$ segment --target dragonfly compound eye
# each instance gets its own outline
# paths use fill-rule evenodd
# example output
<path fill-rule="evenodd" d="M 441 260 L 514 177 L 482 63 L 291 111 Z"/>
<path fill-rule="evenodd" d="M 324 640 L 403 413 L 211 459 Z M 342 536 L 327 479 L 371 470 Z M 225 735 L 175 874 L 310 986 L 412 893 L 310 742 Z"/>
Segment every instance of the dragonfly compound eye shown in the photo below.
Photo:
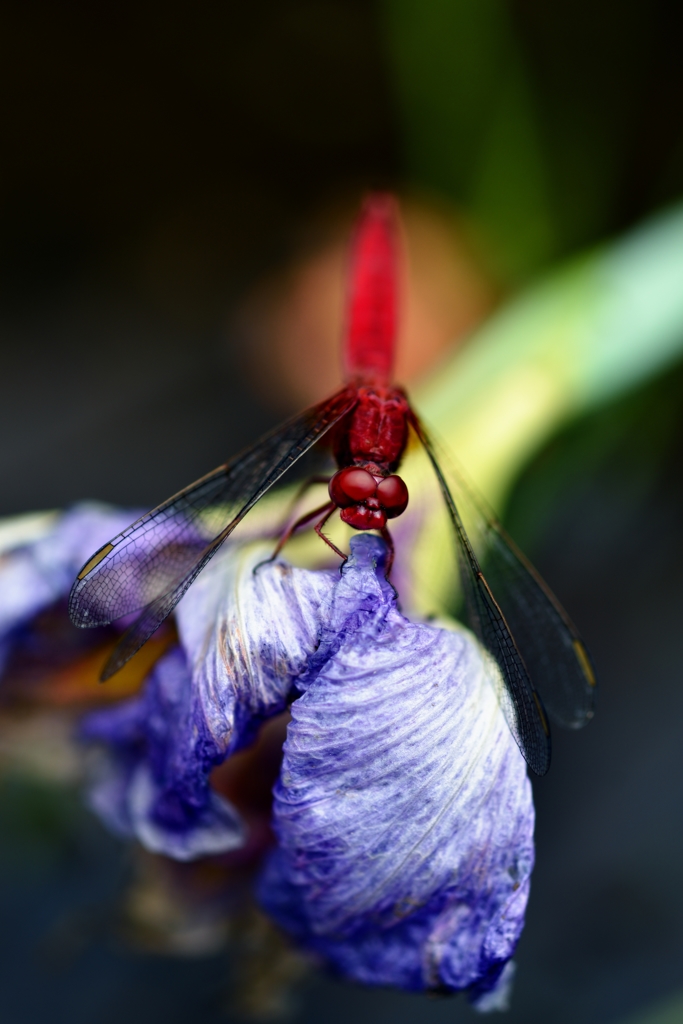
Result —
<path fill-rule="evenodd" d="M 403 480 L 397 475 L 392 475 L 380 481 L 377 490 L 377 497 L 388 518 L 394 518 L 400 515 L 407 507 L 409 498 L 407 486 Z"/>
<path fill-rule="evenodd" d="M 329 493 L 332 500 L 339 508 L 347 508 L 365 501 L 374 496 L 377 490 L 377 482 L 370 472 L 362 468 L 348 467 L 337 472 L 330 481 Z"/>

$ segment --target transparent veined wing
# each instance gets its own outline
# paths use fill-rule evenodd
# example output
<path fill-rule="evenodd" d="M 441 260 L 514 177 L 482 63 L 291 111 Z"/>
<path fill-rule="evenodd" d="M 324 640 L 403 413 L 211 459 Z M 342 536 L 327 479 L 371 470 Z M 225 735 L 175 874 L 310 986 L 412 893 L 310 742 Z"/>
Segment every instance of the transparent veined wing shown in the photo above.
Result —
<path fill-rule="evenodd" d="M 583 727 L 594 715 L 597 684 L 595 670 L 588 652 L 576 628 L 551 590 L 495 518 L 487 516 L 484 522 L 485 566 L 487 578 L 499 602 L 523 658 L 551 720 L 561 726 L 574 729 Z"/>
<path fill-rule="evenodd" d="M 526 695 L 520 704 L 517 691 L 499 659 L 521 736 L 523 730 L 518 722 L 528 717 L 525 710 L 538 702 L 541 732 L 547 729 L 543 708 L 554 722 L 565 727 L 580 728 L 593 717 L 596 691 L 596 676 L 589 654 L 575 626 L 550 589 L 471 486 L 448 464 L 448 481 L 445 475 L 446 460 L 437 457 L 434 444 L 417 420 L 414 425 L 430 457 L 446 500 L 459 542 L 460 561 L 468 610 L 474 601 L 473 628 L 495 656 L 477 624 L 476 616 L 482 617 L 476 602 L 483 584 L 477 585 L 477 594 L 472 594 L 473 583 L 466 578 L 483 570 L 482 579 L 497 607 L 523 663 L 532 691 L 530 700 L 527 686 L 522 688 Z M 532 736 L 519 744 L 531 766 L 536 770 L 526 744 L 538 747 L 540 742 L 539 723 L 532 720 Z M 465 506 L 469 535 L 465 532 L 460 513 L 452 495 L 457 492 L 460 511 Z M 462 550 L 466 545 L 471 553 Z"/>
<path fill-rule="evenodd" d="M 121 639 L 104 670 L 103 678 L 108 678 L 136 652 L 174 608 L 193 580 L 248 512 L 282 475 L 354 407 L 357 399 L 354 388 L 346 388 L 283 424 L 232 460 L 179 492 L 139 519 L 96 552 L 81 569 L 70 593 L 69 613 L 75 625 L 85 627 L 105 624 L 142 609 L 142 614 Z"/>
<path fill-rule="evenodd" d="M 485 577 L 464 526 L 429 436 L 414 413 L 411 422 L 427 453 L 437 477 L 453 524 L 457 545 L 458 562 L 469 625 L 498 665 L 502 684 L 498 689 L 499 700 L 508 725 L 522 753 L 532 770 L 538 775 L 546 774 L 550 765 L 551 754 L 550 731 L 542 702 L 527 669 L 502 610 Z"/>

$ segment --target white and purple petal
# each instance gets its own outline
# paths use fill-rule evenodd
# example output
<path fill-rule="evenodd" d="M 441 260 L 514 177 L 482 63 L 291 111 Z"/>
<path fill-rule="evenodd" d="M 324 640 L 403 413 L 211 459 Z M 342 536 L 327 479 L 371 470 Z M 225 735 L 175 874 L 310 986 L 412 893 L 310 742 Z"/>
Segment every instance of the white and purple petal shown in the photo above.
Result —
<path fill-rule="evenodd" d="M 303 694 L 293 705 L 280 780 L 275 791 L 274 821 L 279 843 L 266 869 L 261 888 L 262 904 L 282 925 L 344 975 L 363 982 L 415 989 L 468 989 L 476 999 L 497 988 L 521 933 L 533 860 L 533 805 L 525 763 L 506 725 L 491 680 L 496 669 L 468 632 L 409 622 L 397 610 L 394 594 L 383 578 L 384 545 L 367 534 L 351 541 L 353 554 L 323 614 L 322 642 L 300 684 Z"/>
<path fill-rule="evenodd" d="M 223 758 L 193 711 L 194 699 L 190 672 L 182 649 L 176 646 L 159 660 L 138 697 L 88 715 L 82 723 L 81 734 L 84 739 L 99 742 L 101 749 L 89 795 L 90 805 L 113 831 L 136 838 L 148 849 L 182 861 L 241 847 L 245 838 L 244 827 L 236 811 L 209 787 L 211 769 Z"/>
<path fill-rule="evenodd" d="M 292 693 L 294 681 L 306 670 L 310 658 L 318 645 L 321 609 L 339 578 L 339 572 L 312 572 L 293 567 L 282 561 L 266 561 L 272 549 L 263 545 L 227 548 L 203 571 L 178 606 L 176 614 L 179 635 L 191 669 L 197 713 L 223 757 L 251 741 L 260 722 L 285 708 Z"/>

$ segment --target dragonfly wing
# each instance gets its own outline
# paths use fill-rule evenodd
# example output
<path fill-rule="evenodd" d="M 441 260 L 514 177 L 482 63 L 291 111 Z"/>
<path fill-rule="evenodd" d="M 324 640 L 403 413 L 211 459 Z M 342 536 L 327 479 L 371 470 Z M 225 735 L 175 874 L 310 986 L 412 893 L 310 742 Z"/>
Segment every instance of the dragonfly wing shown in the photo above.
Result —
<path fill-rule="evenodd" d="M 458 493 L 460 506 L 467 509 L 466 521 L 473 524 L 472 535 L 478 538 L 477 552 L 481 558 L 488 581 L 551 720 L 564 727 L 579 728 L 593 718 L 597 686 L 595 670 L 588 652 L 575 626 L 551 590 L 505 531 L 482 499 L 460 473 L 451 468 L 449 476 L 453 487 Z M 429 444 L 430 457 L 435 461 L 434 446 L 421 427 L 423 441 Z"/>
<path fill-rule="evenodd" d="M 506 620 L 527 668 L 551 720 L 566 728 L 580 728 L 593 718 L 597 686 L 595 670 L 588 652 L 575 626 L 549 587 L 503 528 L 485 502 L 465 479 L 463 474 L 450 467 L 449 480 L 458 497 L 458 507 L 466 522 L 489 584 Z M 440 459 L 442 473 L 445 462 Z"/>
<path fill-rule="evenodd" d="M 469 624 L 500 669 L 502 685 L 498 688 L 499 700 L 508 725 L 522 753 L 530 767 L 537 775 L 544 775 L 549 770 L 551 754 L 550 732 L 542 700 L 533 683 L 505 615 L 482 570 L 466 531 L 429 437 L 419 420 L 413 415 L 412 424 L 424 446 L 436 474 L 452 521 L 457 542 L 458 559 Z"/>
<path fill-rule="evenodd" d="M 106 681 L 123 667 L 126 663 L 148 640 L 175 608 L 197 576 L 219 548 L 228 533 L 224 531 L 224 535 L 220 535 L 204 551 L 181 580 L 169 590 L 161 594 L 149 603 L 137 619 L 126 631 L 113 649 L 101 674 L 101 681 Z"/>
<path fill-rule="evenodd" d="M 142 517 L 100 549 L 83 567 L 72 588 L 68 606 L 72 621 L 80 627 L 105 624 L 141 609 L 145 610 L 139 621 L 156 621 L 155 629 L 170 612 L 197 574 L 247 513 L 277 480 L 356 404 L 355 390 L 347 388 L 278 427 L 240 455 L 183 490 Z"/>
<path fill-rule="evenodd" d="M 486 519 L 486 569 L 488 580 L 499 602 L 528 670 L 540 693 L 551 720 L 566 728 L 580 728 L 593 718 L 596 692 L 596 676 L 590 657 L 575 627 L 558 601 L 537 572 L 495 519 Z"/>

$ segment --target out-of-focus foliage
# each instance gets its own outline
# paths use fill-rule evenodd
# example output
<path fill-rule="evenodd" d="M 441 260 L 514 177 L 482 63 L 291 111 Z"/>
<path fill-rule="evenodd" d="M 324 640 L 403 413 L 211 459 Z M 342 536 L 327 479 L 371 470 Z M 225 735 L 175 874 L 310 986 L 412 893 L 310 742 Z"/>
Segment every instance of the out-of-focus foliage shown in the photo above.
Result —
<path fill-rule="evenodd" d="M 680 1024 L 683 1019 L 683 995 L 679 995 L 660 1003 L 644 1012 L 635 1016 L 630 1016 L 621 1024 Z"/>
<path fill-rule="evenodd" d="M 398 109 L 406 172 L 413 183 L 451 198 L 477 222 L 494 268 L 508 281 L 518 280 L 640 217 L 657 205 L 681 195 L 683 138 L 677 115 L 683 90 L 676 47 L 681 34 L 675 5 L 655 0 L 651 3 L 580 0 L 550 4 L 521 0 L 382 0 L 381 11 Z"/>
<path fill-rule="evenodd" d="M 383 8 L 401 115 L 408 174 L 416 182 L 457 200 L 487 234 L 494 262 L 505 276 L 519 277 L 548 260 L 558 246 L 548 192 L 548 170 L 530 85 L 512 29 L 509 6 L 499 0 L 428 0 L 420 4 L 419 17 L 413 0 L 384 0 Z"/>
<path fill-rule="evenodd" d="M 675 209 L 659 217 L 620 242 L 571 263 L 528 291 L 490 320 L 417 396 L 419 410 L 493 506 L 501 510 L 520 469 L 561 426 L 643 383 L 681 356 L 683 339 L 683 210 Z M 448 546 L 446 520 L 438 501 L 429 503 L 429 514 L 414 559 L 428 579 L 443 579 L 435 594 L 448 589 L 449 566 L 444 571 L 443 552 Z M 410 456 L 405 466 L 411 492 L 417 494 L 430 487 L 429 469 L 420 458 Z"/>
<path fill-rule="evenodd" d="M 670 490 L 667 529 L 676 516 L 674 500 L 680 489 L 680 454 L 683 431 L 683 366 L 679 364 L 614 400 L 561 427 L 526 464 L 517 477 L 505 508 L 505 524 L 524 551 L 540 550 L 553 545 L 553 537 L 580 518 L 580 531 L 587 560 L 600 549 L 608 535 L 610 548 L 621 546 L 627 559 L 650 542 L 639 525 L 643 512 L 654 499 L 663 501 L 662 486 L 664 482 Z M 675 542 L 669 545 L 669 556 L 674 564 L 679 555 Z M 605 503 L 610 502 L 611 515 Z"/>

